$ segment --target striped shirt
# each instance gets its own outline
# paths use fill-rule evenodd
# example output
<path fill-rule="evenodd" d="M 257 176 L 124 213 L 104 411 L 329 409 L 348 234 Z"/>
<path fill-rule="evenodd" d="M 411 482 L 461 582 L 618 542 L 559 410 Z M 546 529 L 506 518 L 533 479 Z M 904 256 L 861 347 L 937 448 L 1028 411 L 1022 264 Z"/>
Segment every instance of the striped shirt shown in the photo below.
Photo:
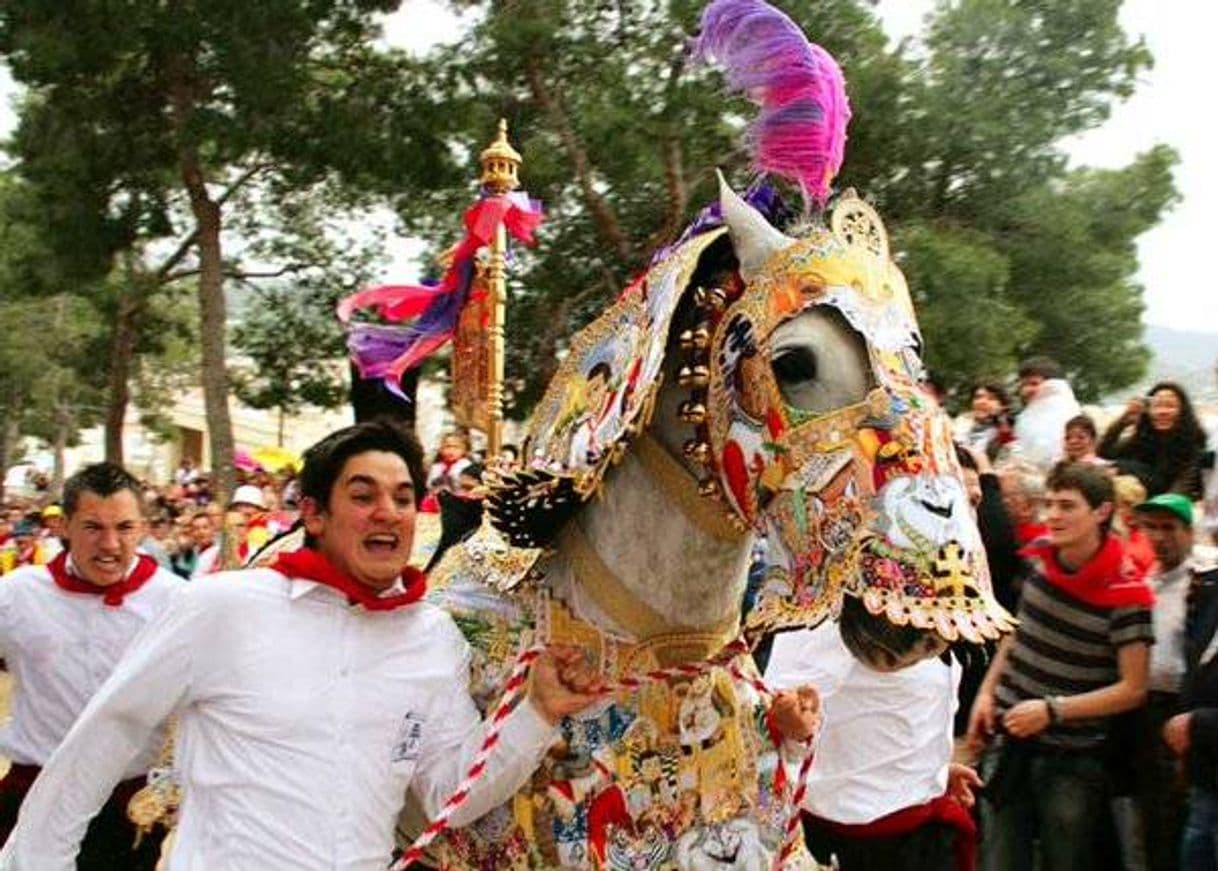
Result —
<path fill-rule="evenodd" d="M 1018 613 L 1019 623 L 996 693 L 998 716 L 1021 701 L 1057 695 L 1070 696 L 1102 688 L 1119 681 L 1117 649 L 1129 643 L 1154 643 L 1150 608 L 1141 606 L 1114 608 L 1095 607 L 1070 596 L 1035 573 L 1024 584 Z M 1107 718 L 1056 723 L 1034 739 L 1046 746 L 1069 749 L 1092 749 L 1102 744 L 1106 736 Z"/>

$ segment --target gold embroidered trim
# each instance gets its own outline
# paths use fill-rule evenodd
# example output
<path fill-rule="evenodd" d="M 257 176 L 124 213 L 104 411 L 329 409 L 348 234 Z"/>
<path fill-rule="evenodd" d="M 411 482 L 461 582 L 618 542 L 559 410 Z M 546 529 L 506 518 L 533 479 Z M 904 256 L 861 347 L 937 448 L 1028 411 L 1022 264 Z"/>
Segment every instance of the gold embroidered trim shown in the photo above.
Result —
<path fill-rule="evenodd" d="M 547 638 L 551 643 L 574 645 L 594 654 L 596 667 L 609 679 L 619 679 L 677 665 L 705 661 L 718 653 L 737 636 L 735 630 L 728 632 L 684 632 L 655 636 L 639 642 L 629 642 L 611 638 L 592 625 L 576 617 L 559 601 L 549 598 L 545 603 L 548 633 Z"/>
<path fill-rule="evenodd" d="M 686 518 L 701 530 L 719 541 L 740 542 L 746 533 L 738 524 L 726 505 L 711 503 L 699 493 L 692 472 L 685 467 L 648 433 L 644 432 L 634 443 L 635 454 L 646 470 L 657 484 L 669 502 L 676 506 Z"/>
<path fill-rule="evenodd" d="M 714 626 L 696 630 L 673 624 L 627 589 L 602 560 L 576 519 L 569 523 L 563 532 L 559 550 L 568 552 L 573 571 L 582 591 L 588 594 L 597 607 L 618 626 L 631 628 L 632 633 L 647 641 L 664 637 L 684 636 L 694 634 L 725 637 L 724 644 L 736 635 L 739 615 L 734 614 Z"/>

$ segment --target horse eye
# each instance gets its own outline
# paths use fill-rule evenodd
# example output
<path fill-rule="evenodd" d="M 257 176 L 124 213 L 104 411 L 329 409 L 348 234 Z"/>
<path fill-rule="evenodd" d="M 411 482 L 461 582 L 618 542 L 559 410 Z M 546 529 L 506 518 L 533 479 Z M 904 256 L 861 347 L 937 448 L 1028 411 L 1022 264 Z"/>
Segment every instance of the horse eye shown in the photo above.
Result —
<path fill-rule="evenodd" d="M 778 352 L 772 361 L 772 369 L 777 379 L 780 384 L 796 384 L 816 380 L 818 373 L 817 358 L 815 352 L 805 347 L 797 347 Z"/>

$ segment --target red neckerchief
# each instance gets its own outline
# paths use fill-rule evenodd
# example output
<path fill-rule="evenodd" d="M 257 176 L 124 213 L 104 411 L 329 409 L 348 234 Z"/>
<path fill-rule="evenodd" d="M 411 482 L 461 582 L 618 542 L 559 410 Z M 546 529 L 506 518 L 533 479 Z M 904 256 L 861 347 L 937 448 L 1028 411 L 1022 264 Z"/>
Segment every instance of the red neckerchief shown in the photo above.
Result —
<path fill-rule="evenodd" d="M 1039 540 L 1022 549 L 1019 553 L 1037 561 L 1039 571 L 1049 583 L 1074 598 L 1096 607 L 1113 608 L 1138 606 L 1151 607 L 1154 602 L 1153 590 L 1147 582 L 1145 569 L 1139 567 L 1127 552 L 1120 537 L 1109 533 L 1100 550 L 1082 566 L 1073 572 L 1066 571 L 1058 562 L 1056 549 L 1045 539 Z"/>
<path fill-rule="evenodd" d="M 1014 526 L 1014 531 L 1017 542 L 1022 546 L 1030 544 L 1038 539 L 1047 535 L 1048 529 L 1046 525 L 1042 523 L 1019 523 Z"/>
<path fill-rule="evenodd" d="M 135 568 L 120 582 L 107 586 L 96 585 L 70 572 L 67 565 L 68 551 L 61 551 L 47 566 L 53 579 L 61 589 L 71 592 L 102 596 L 104 604 L 111 607 L 117 607 L 122 604 L 126 595 L 139 589 L 156 573 L 158 566 L 157 562 L 147 555 L 139 554 Z"/>
<path fill-rule="evenodd" d="M 296 551 L 281 553 L 270 567 L 291 579 L 309 580 L 328 586 L 342 593 L 354 604 L 358 604 L 370 611 L 385 611 L 394 609 L 419 601 L 426 589 L 426 576 L 416 568 L 406 567 L 401 576 L 406 591 L 395 595 L 383 596 L 371 588 L 354 580 L 340 571 L 321 553 L 310 548 L 302 548 Z"/>

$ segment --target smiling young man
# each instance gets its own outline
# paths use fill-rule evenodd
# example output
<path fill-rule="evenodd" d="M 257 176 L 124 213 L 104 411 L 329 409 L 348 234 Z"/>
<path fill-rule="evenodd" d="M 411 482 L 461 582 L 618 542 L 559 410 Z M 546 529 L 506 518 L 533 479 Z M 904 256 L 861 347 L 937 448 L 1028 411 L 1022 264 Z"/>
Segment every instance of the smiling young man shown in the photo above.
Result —
<path fill-rule="evenodd" d="M 1147 695 L 1153 592 L 1110 530 L 1114 498 L 1112 480 L 1095 465 L 1064 462 L 1053 469 L 1046 482 L 1046 537 L 1022 551 L 1034 567 L 1023 587 L 1015 634 L 1002 642 L 975 700 L 969 722 L 969 740 L 977 749 L 999 731 L 1003 734 L 986 759 L 982 772 L 987 782 L 983 851 L 987 870 L 1000 871 L 1033 868 L 1038 848 L 1042 871 L 1083 871 L 1096 866 L 1095 843 L 1108 795 L 1103 751 L 1109 717 L 1142 705 Z"/>
<path fill-rule="evenodd" d="M 13 762 L 0 785 L 0 842 L 7 840 L 26 794 L 87 703 L 96 694 L 138 632 L 167 606 L 180 581 L 135 551 L 144 531 L 139 483 L 119 466 L 103 463 L 87 467 L 64 483 L 67 546 L 48 565 L 20 568 L 0 584 L 0 652 L 15 680 L 12 718 L 0 730 L 0 753 Z M 153 868 L 159 839 L 146 839 L 140 849 L 133 849 L 136 831 L 126 819 L 126 800 L 144 784 L 144 776 L 161 745 L 160 737 L 150 732 L 142 743 L 133 745 L 113 779 L 123 781 L 100 797 L 105 803 L 85 834 L 79 868 Z"/>
<path fill-rule="evenodd" d="M 101 801 L 135 747 L 174 711 L 180 716 L 176 764 L 185 796 L 168 869 L 346 871 L 384 869 L 394 845 L 394 822 L 409 789 L 432 817 L 461 780 L 483 738 L 482 722 L 466 690 L 469 651 L 450 616 L 420 600 L 426 580 L 408 566 L 422 471 L 418 442 L 387 424 L 368 423 L 337 431 L 307 451 L 300 481 L 306 546 L 280 556 L 272 567 L 216 574 L 188 586 L 172 607 L 141 636 L 73 730 L 30 795 L 5 854 L 9 868 L 68 871 L 86 821 Z M 499 744 L 453 822 L 469 823 L 505 800 L 532 772 L 555 736 L 557 720 L 593 702 L 594 681 L 570 652 L 558 651 L 537 661 L 529 694 L 503 723 Z"/>

